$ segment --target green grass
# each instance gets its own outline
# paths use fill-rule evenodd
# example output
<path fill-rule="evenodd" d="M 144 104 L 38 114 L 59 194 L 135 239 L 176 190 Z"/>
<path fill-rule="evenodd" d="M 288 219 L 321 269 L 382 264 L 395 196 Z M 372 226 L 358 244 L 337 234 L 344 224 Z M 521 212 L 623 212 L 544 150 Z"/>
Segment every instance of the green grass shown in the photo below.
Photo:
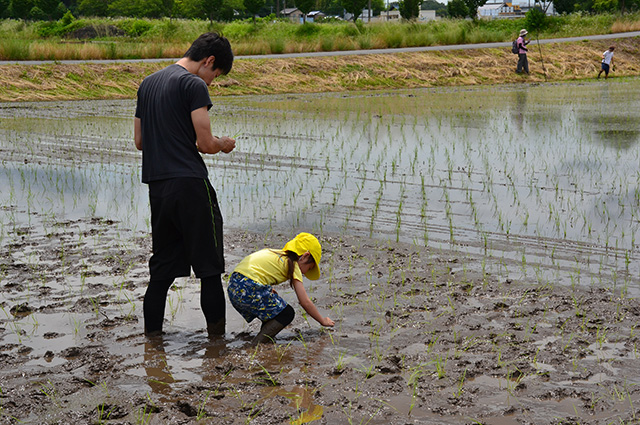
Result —
<path fill-rule="evenodd" d="M 511 41 L 526 24 L 524 19 L 480 21 L 445 19 L 424 23 L 395 22 L 370 24 L 345 22 L 295 24 L 287 21 L 257 20 L 256 24 L 249 20 L 221 23 L 194 20 L 85 18 L 72 20 L 64 18 L 56 22 L 28 22 L 13 20 L 0 20 L 0 59 L 7 60 L 45 59 L 58 60 L 68 59 L 169 58 L 181 56 L 195 38 L 203 32 L 219 31 L 229 38 L 237 55 L 404 47 Z M 545 30 L 534 36 L 542 38 L 603 34 L 619 31 L 640 29 L 640 13 L 624 15 L 611 14 L 593 15 L 574 14 L 547 18 Z M 99 35 L 89 40 L 75 40 L 70 36 L 76 29 L 93 27 Z M 117 28 L 118 36 L 108 35 L 108 28 Z"/>

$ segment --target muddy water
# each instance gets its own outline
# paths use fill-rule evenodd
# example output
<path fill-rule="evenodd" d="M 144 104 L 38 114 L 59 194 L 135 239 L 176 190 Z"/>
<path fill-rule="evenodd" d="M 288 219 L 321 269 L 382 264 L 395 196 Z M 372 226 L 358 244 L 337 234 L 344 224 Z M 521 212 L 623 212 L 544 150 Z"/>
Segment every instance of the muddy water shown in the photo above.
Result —
<path fill-rule="evenodd" d="M 299 314 L 277 346 L 254 352 L 245 345 L 258 324 L 246 324 L 230 309 L 226 338 L 211 343 L 202 331 L 197 281 L 183 278 L 172 289 L 167 307 L 167 335 L 159 342 L 141 338 L 141 301 L 147 278 L 149 216 L 146 189 L 139 181 L 139 155 L 132 144 L 133 101 L 0 104 L 0 241 L 2 248 L 0 339 L 5 365 L 2 369 L 3 416 L 29 421 L 63 422 L 70 418 L 105 419 L 105 410 L 132 423 L 169 423 L 176 415 L 190 421 L 209 416 L 211 423 L 309 423 L 459 423 L 470 420 L 496 424 L 551 423 L 558 417 L 583 423 L 634 420 L 639 378 L 635 370 L 638 279 L 638 251 L 640 80 L 576 84 L 316 95 L 221 98 L 211 111 L 214 134 L 238 135 L 234 153 L 206 158 L 227 224 L 227 261 L 231 268 L 252 249 L 278 245 L 299 228 L 321 234 L 326 253 L 323 279 L 307 289 L 339 326 L 327 334 Z M 284 287 L 280 292 L 296 306 L 294 293 Z"/>
<path fill-rule="evenodd" d="M 508 275 L 536 274 L 537 279 L 571 284 L 611 284 L 637 291 L 640 184 L 637 170 L 640 133 L 638 80 L 601 83 L 370 93 L 226 98 L 216 99 L 212 120 L 215 133 L 237 135 L 238 147 L 234 153 L 208 159 L 228 225 L 260 231 L 304 227 L 319 232 L 343 232 L 460 251 L 501 260 Z M 139 229 L 148 229 L 145 188 L 138 183 L 138 154 L 130 144 L 133 101 L 9 104 L 1 108 L 4 156 L 11 161 L 1 176 L 3 202 L 14 197 L 27 205 L 45 201 L 44 211 L 67 215 L 111 217 Z"/>

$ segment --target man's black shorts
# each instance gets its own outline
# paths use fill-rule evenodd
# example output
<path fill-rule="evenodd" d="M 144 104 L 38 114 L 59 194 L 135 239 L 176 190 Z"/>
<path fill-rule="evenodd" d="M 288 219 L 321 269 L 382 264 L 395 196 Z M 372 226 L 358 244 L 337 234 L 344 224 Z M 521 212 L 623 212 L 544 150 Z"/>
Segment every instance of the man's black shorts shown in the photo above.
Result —
<path fill-rule="evenodd" d="M 153 254 L 149 263 L 151 280 L 176 278 L 190 275 L 192 267 L 197 278 L 204 278 L 224 272 L 222 216 L 218 204 L 216 194 L 208 179 L 196 178 L 176 178 L 149 182 L 153 249 Z"/>

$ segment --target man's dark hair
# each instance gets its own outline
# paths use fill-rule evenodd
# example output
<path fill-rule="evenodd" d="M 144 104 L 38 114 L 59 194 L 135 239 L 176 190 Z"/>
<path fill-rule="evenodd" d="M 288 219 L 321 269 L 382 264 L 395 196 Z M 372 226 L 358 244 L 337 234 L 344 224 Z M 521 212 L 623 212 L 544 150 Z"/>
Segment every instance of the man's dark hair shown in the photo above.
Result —
<path fill-rule="evenodd" d="M 214 66 L 213 64 L 214 69 L 220 69 L 224 75 L 228 74 L 232 68 L 234 57 L 230 43 L 226 38 L 214 32 L 211 32 L 203 34 L 197 38 L 183 56 L 197 62 L 210 56 L 215 56 Z"/>

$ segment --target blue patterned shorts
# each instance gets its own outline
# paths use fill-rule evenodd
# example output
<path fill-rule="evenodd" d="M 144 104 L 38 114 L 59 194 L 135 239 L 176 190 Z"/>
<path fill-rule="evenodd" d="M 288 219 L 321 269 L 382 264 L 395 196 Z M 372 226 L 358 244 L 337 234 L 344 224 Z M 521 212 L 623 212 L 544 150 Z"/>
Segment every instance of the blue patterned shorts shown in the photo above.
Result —
<path fill-rule="evenodd" d="M 253 321 L 256 317 L 263 321 L 272 319 L 285 309 L 287 303 L 277 294 L 272 291 L 272 286 L 260 284 L 249 278 L 239 273 L 233 272 L 230 278 L 227 290 L 229 299 L 234 308 L 242 315 L 247 322 Z"/>

